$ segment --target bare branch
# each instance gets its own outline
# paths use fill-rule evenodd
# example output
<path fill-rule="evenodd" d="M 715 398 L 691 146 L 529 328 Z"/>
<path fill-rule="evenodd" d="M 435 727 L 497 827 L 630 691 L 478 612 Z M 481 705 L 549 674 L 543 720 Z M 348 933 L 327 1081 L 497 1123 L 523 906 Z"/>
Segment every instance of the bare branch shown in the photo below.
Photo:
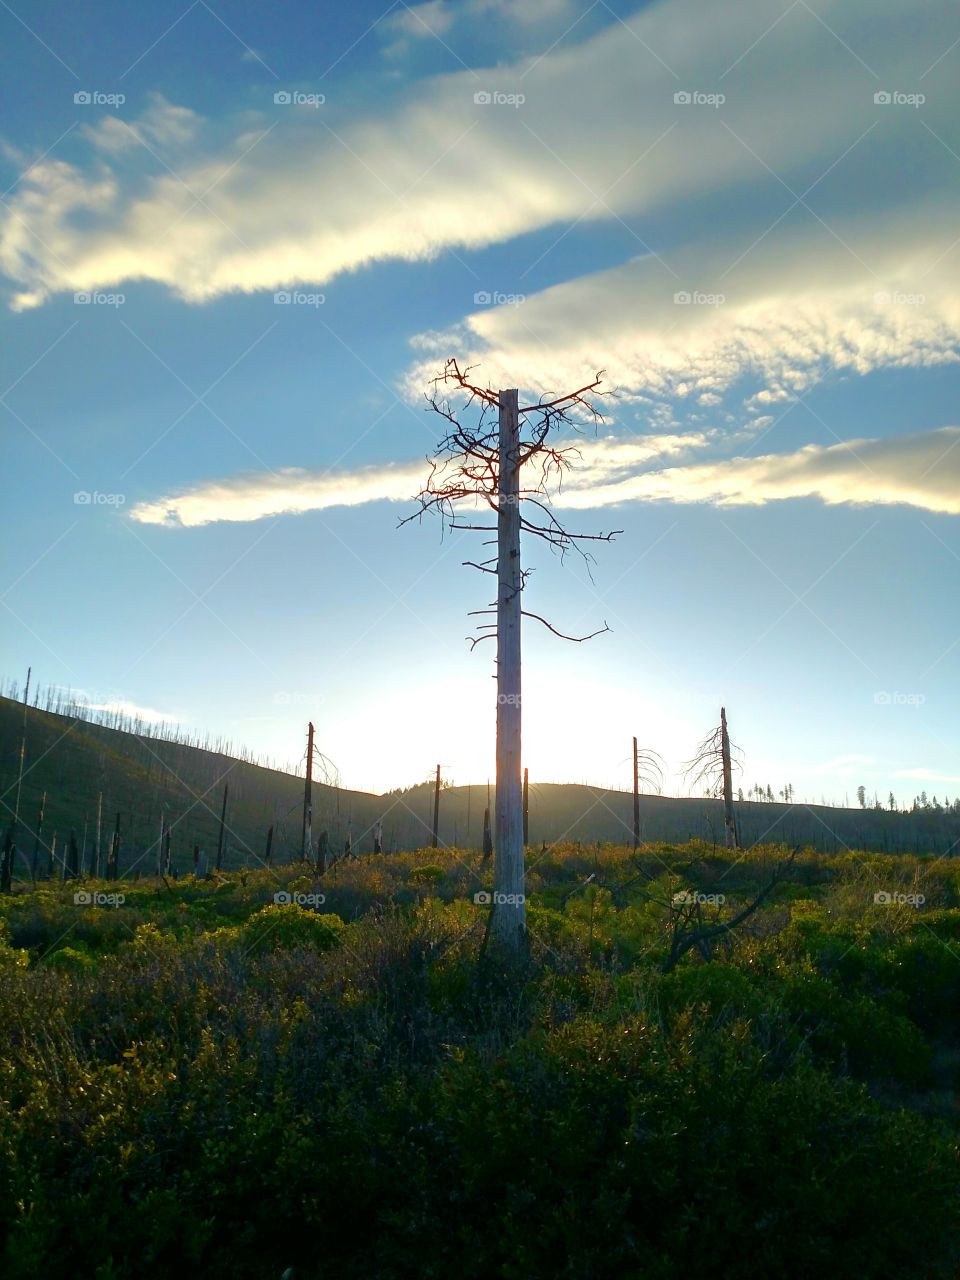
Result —
<path fill-rule="evenodd" d="M 605 621 L 603 627 L 585 636 L 571 636 L 561 632 L 554 627 L 545 619 L 539 615 L 528 611 L 522 611 L 522 616 L 536 620 L 543 624 L 545 627 L 560 638 L 577 643 L 581 643 L 611 630 Z"/>

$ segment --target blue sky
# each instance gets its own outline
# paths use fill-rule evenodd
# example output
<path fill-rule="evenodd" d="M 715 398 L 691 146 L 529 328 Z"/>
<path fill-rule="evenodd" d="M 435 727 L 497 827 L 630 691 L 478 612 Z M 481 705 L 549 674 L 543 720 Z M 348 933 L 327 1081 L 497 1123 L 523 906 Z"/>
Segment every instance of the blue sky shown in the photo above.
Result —
<path fill-rule="evenodd" d="M 960 185 L 960 17 L 949 3 L 888 3 L 748 0 L 732 14 L 700 0 L 639 6 L 493 0 L 405 5 L 102 4 L 84 13 L 41 2 L 2 8 L 5 108 L 0 144 L 0 306 L 5 494 L 3 669 L 172 717 L 288 761 L 298 758 L 307 717 L 349 786 L 380 789 L 424 779 L 439 759 L 456 782 L 480 781 L 493 771 L 492 645 L 468 648 L 469 610 L 487 602 L 488 585 L 460 563 L 477 555 L 476 541 L 427 522 L 399 529 L 440 430 L 421 393 L 448 355 L 477 362 L 486 384 L 558 393 L 606 369 L 605 423 L 555 503 L 577 528 L 624 530 L 597 554 L 592 577 L 531 547 L 530 607 L 569 631 L 613 630 L 583 646 L 566 645 L 529 623 L 525 631 L 524 750 L 533 778 L 627 785 L 632 734 L 667 758 L 669 790 L 684 790 L 678 767 L 727 705 L 733 736 L 745 750 L 744 788 L 758 780 L 807 798 L 960 793 L 957 723 L 960 537 L 960 251 L 955 216 Z"/>

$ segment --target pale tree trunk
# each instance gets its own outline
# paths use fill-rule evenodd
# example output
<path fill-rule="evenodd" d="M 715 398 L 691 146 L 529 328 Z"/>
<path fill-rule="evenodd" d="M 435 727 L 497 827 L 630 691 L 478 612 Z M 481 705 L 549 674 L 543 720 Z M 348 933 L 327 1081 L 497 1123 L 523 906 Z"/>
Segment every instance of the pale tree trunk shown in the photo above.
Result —
<path fill-rule="evenodd" d="M 633 849 L 638 850 L 640 840 L 639 780 L 638 757 L 638 739 L 633 736 Z"/>
<path fill-rule="evenodd" d="M 439 816 L 440 795 L 441 779 L 441 765 L 437 764 L 436 771 L 432 835 L 432 848 L 437 850 L 438 846 Z"/>
<path fill-rule="evenodd" d="M 508 951 L 518 954 L 526 936 L 521 751 L 521 573 L 520 544 L 518 390 L 501 390 L 499 398 L 497 673 L 495 888 L 490 937 Z"/>
<path fill-rule="evenodd" d="M 737 849 L 736 827 L 733 808 L 731 755 L 725 708 L 721 708 L 721 734 L 724 820 L 725 832 L 725 844 L 727 848 Z"/>

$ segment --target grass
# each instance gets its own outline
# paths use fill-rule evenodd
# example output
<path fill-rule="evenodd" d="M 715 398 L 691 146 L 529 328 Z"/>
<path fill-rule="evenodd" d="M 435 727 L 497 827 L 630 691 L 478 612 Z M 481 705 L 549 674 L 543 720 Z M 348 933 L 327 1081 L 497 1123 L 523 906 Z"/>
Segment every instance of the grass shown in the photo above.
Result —
<path fill-rule="evenodd" d="M 195 881 L 45 886 L 0 900 L 0 1230 L 4 1277 L 287 1277 L 528 1276 L 560 1277 L 947 1276 L 956 1275 L 960 1061 L 960 866 L 947 859 L 802 853 L 769 900 L 725 948 L 665 972 L 672 895 L 682 889 L 723 897 L 727 917 L 759 890 L 785 852 L 774 846 L 735 856 L 699 844 L 530 851 L 527 883 L 531 954 L 509 971 L 480 955 L 487 910 L 472 899 L 492 878 L 475 853 L 450 849 L 350 860 L 318 880 L 296 866 Z M 75 904 L 75 892 L 123 892 L 117 906 Z M 273 901 L 279 891 L 307 903 Z"/>

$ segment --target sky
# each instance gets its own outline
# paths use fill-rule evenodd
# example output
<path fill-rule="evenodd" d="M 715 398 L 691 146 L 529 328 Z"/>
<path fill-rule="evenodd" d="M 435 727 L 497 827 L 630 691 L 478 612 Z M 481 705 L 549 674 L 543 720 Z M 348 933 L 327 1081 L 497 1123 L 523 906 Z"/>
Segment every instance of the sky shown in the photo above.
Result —
<path fill-rule="evenodd" d="M 524 758 L 533 779 L 629 787 L 632 736 L 665 758 L 667 792 L 686 794 L 682 766 L 725 708 L 745 763 L 737 785 L 791 785 L 802 800 L 958 795 L 960 488 L 960 11 L 944 0 L 812 0 L 627 4 L 568 0 L 259 5 L 231 0 L 88 6 L 19 0 L 0 6 L 3 112 L 0 134 L 0 378 L 5 517 L 0 562 L 0 666 L 5 674 L 71 688 L 96 705 L 127 704 L 295 764 L 310 720 L 346 786 L 377 791 L 425 780 L 439 762 L 451 782 L 482 782 L 493 773 L 493 645 L 468 643 L 490 585 L 462 562 L 479 557 L 479 537 L 429 520 L 404 526 L 444 428 L 424 394 L 450 356 L 471 365 L 485 387 L 519 387 L 525 401 L 563 393 L 603 372 L 602 425 L 578 440 L 582 455 L 551 502 L 573 529 L 621 532 L 587 564 L 530 544 L 525 605 L 568 634 L 611 628 L 586 644 L 566 644 L 529 619 L 524 625 Z"/>

